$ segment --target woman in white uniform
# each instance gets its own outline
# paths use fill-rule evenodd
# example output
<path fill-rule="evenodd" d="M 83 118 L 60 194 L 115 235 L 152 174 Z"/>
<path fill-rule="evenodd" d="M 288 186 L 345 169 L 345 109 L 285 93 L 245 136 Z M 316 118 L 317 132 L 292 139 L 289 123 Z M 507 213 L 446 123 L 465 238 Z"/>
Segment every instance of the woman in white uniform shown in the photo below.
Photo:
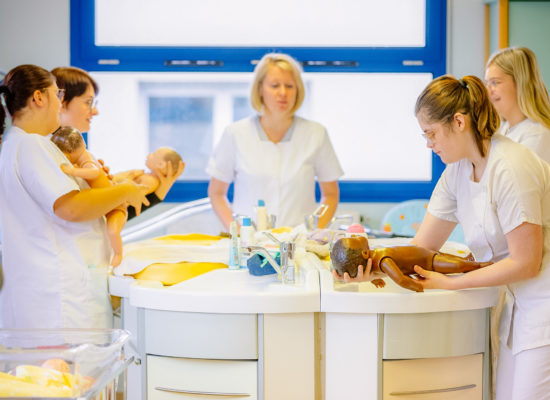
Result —
<path fill-rule="evenodd" d="M 485 83 L 489 93 L 490 99 L 504 122 L 499 129 L 500 133 L 530 148 L 544 160 L 550 163 L 550 100 L 547 89 L 541 75 L 535 54 L 530 49 L 523 47 L 513 47 L 500 50 L 491 56 L 487 64 L 485 79 Z"/>
<path fill-rule="evenodd" d="M 85 181 L 63 174 L 59 165 L 69 162 L 48 136 L 59 126 L 59 113 L 64 92 L 58 89 L 54 77 L 45 69 L 32 65 L 22 65 L 10 70 L 0 88 L 0 94 L 12 120 L 12 126 L 5 132 L 6 111 L 0 106 L 0 122 L 3 146 L 0 151 L 0 216 L 2 236 L 2 259 L 5 281 L 0 296 L 0 326 L 4 328 L 106 328 L 112 325 L 112 312 L 107 289 L 107 269 L 110 257 L 110 248 L 106 233 L 104 215 L 118 205 L 127 202 L 139 209 L 142 203 L 147 203 L 144 194 L 146 189 L 129 182 L 102 189 L 88 189 Z"/>
<path fill-rule="evenodd" d="M 325 128 L 321 125 L 294 115 L 304 101 L 305 94 L 300 65 L 291 57 L 285 54 L 271 53 L 265 55 L 255 68 L 255 77 L 251 91 L 251 104 L 259 114 L 236 122 L 227 127 L 208 164 L 207 171 L 211 176 L 208 192 L 213 208 L 227 230 L 232 219 L 232 213 L 253 216 L 255 206 L 260 199 L 265 201 L 268 213 L 276 216 L 278 226 L 294 226 L 304 222 L 304 216 L 311 214 L 316 209 L 315 194 L 315 177 L 319 183 L 321 191 L 321 202 L 329 207 L 318 224 L 323 228 L 335 213 L 339 200 L 338 180 L 343 173 Z M 234 197 L 232 210 L 226 196 L 230 182 L 234 182 Z"/>

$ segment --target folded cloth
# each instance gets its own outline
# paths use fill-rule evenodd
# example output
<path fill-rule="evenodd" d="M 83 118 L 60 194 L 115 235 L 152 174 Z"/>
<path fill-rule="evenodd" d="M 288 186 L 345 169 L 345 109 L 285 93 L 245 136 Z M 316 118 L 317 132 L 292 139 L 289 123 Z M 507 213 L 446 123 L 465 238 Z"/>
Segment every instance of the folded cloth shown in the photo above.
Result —
<path fill-rule="evenodd" d="M 248 270 L 250 274 L 256 276 L 260 276 L 272 274 L 276 274 L 276 270 L 274 269 L 266 258 L 266 257 L 260 254 L 255 254 L 247 260 L 247 264 Z M 280 253 L 273 257 L 280 266 Z"/>
<path fill-rule="evenodd" d="M 114 269 L 114 274 L 119 276 L 126 275 L 133 275 L 141 271 L 148 266 L 152 264 L 161 264 L 186 262 L 227 263 L 229 259 L 229 239 L 223 238 L 216 236 L 196 234 L 190 234 L 186 235 L 172 235 L 126 244 L 123 249 L 123 258 L 121 264 Z"/>

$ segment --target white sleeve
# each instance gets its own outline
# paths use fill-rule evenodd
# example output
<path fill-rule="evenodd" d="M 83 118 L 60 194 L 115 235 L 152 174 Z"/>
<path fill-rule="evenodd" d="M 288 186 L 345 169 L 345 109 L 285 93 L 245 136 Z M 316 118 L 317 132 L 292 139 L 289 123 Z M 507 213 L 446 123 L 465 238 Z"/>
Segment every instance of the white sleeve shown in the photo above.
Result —
<path fill-rule="evenodd" d="M 457 169 L 447 166 L 438 181 L 429 201 L 427 211 L 434 216 L 441 219 L 457 223 L 458 221 L 456 217 L 457 208 L 457 204 L 455 191 L 456 187 L 455 181 L 457 178 Z"/>
<path fill-rule="evenodd" d="M 236 167 L 236 149 L 235 138 L 231 131 L 226 129 L 223 134 L 218 144 L 214 150 L 209 160 L 206 170 L 207 173 L 212 177 L 227 183 L 231 183 L 233 181 Z"/>
<path fill-rule="evenodd" d="M 319 149 L 316 155 L 315 164 L 315 173 L 319 182 L 330 182 L 338 180 L 343 174 L 343 170 L 340 164 L 330 140 L 327 131 L 323 127 L 323 133 Z"/>
<path fill-rule="evenodd" d="M 54 144 L 48 141 L 38 140 L 30 135 L 24 138 L 17 150 L 14 167 L 21 183 L 25 189 L 38 205 L 39 204 L 46 213 L 50 215 L 54 215 L 53 206 L 56 200 L 65 194 L 75 190 L 80 190 L 80 188 L 75 180 L 62 172 L 59 165 L 64 161 L 60 152 L 57 152 Z"/>
<path fill-rule="evenodd" d="M 529 135 L 525 135 L 522 139 L 520 143 L 531 149 L 535 153 L 546 162 L 550 163 L 550 132 L 540 131 Z"/>
<path fill-rule="evenodd" d="M 508 165 L 500 170 L 494 178 L 492 192 L 493 190 L 492 203 L 496 210 L 503 234 L 507 234 L 518 226 L 525 222 L 542 225 L 542 205 L 545 187 L 543 170 L 538 167 L 544 163 L 537 159 L 528 160 L 521 166 Z"/>

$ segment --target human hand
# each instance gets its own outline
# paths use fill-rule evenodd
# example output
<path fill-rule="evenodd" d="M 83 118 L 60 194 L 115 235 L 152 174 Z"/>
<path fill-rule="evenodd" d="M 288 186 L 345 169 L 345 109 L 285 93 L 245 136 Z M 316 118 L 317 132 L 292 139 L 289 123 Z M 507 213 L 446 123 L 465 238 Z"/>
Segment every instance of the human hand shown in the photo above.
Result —
<path fill-rule="evenodd" d="M 185 166 L 184 162 L 180 161 L 177 171 L 174 172 L 171 163 L 167 163 L 166 174 L 164 174 L 159 170 L 153 170 L 157 176 L 159 180 L 159 185 L 155 191 L 155 193 L 160 200 L 164 200 L 168 192 L 179 176 L 183 173 Z"/>
<path fill-rule="evenodd" d="M 143 169 L 133 169 L 131 170 L 125 171 L 118 173 L 113 176 L 113 181 L 116 183 L 121 183 L 127 181 L 134 181 L 145 173 Z"/>
<path fill-rule="evenodd" d="M 102 159 L 97 159 L 98 162 L 101 166 L 103 170 L 107 176 L 110 180 L 113 180 L 113 176 L 109 173 L 110 169 L 109 167 L 104 164 L 104 160 Z"/>
<path fill-rule="evenodd" d="M 365 267 L 360 264 L 357 268 L 357 274 L 353 279 L 346 271 L 343 276 L 339 275 L 337 271 L 333 269 L 333 275 L 334 279 L 340 281 L 344 281 L 345 283 L 370 281 L 377 277 L 375 273 L 371 273 L 372 267 L 372 260 L 370 257 L 367 262 L 367 266 Z"/>
<path fill-rule="evenodd" d="M 416 264 L 414 267 L 415 272 L 419 275 L 417 280 L 424 289 L 452 289 L 452 277 L 438 272 L 426 270 Z"/>
<path fill-rule="evenodd" d="M 135 215 L 140 216 L 142 204 L 146 205 L 146 206 L 150 204 L 146 196 L 149 190 L 148 186 L 140 185 L 136 184 L 132 182 L 128 182 L 128 186 L 129 188 L 126 201 L 128 206 L 131 206 L 135 208 Z"/>

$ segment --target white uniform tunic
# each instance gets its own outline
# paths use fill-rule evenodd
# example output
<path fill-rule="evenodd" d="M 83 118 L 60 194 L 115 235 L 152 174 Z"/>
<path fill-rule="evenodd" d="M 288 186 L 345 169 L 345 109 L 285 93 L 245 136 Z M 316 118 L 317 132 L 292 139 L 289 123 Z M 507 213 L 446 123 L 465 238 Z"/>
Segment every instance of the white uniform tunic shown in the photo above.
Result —
<path fill-rule="evenodd" d="M 550 344 L 550 165 L 544 162 L 529 149 L 501 135 L 494 135 L 486 168 L 482 177 L 477 183 L 472 180 L 473 170 L 471 163 L 464 159 L 446 167 L 432 195 L 428 208 L 429 213 L 439 218 L 460 223 L 464 230 L 466 242 L 478 261 L 497 261 L 509 256 L 505 235 L 524 222 L 543 226 L 544 244 L 541 270 L 537 277 L 507 285 L 507 301 L 502 315 L 499 333 L 503 343 L 512 344 L 512 352 L 516 354 L 523 350 L 530 349 Z M 513 332 L 512 340 L 507 340 L 511 331 Z M 511 323 L 513 318 L 513 330 Z"/>
<path fill-rule="evenodd" d="M 547 162 L 550 163 L 550 130 L 543 125 L 527 118 L 514 126 L 510 128 L 508 121 L 503 124 L 499 130 L 499 132 L 513 140 L 526 146 L 529 148 Z"/>
<path fill-rule="evenodd" d="M 281 142 L 276 144 L 270 141 L 260 125 L 258 116 L 254 116 L 236 122 L 227 127 L 208 164 L 207 171 L 212 177 L 227 183 L 234 182 L 233 212 L 250 216 L 254 216 L 254 207 L 260 199 L 264 200 L 269 214 L 277 215 L 277 226 L 294 226 L 304 222 L 304 216 L 312 213 L 315 209 L 315 176 L 319 182 L 329 182 L 338 180 L 343 173 L 325 128 L 320 124 L 295 116 L 294 121 Z"/>
<path fill-rule="evenodd" d="M 86 222 L 69 222 L 61 219 L 54 214 L 53 205 L 58 198 L 71 191 L 81 189 L 76 180 L 64 174 L 58 165 L 69 162 L 61 151 L 45 136 L 27 133 L 16 127 L 12 127 L 3 135 L 0 156 L 0 216 L 2 235 L 2 258 L 4 274 L 4 285 L 0 294 L 0 327 L 7 328 L 106 328 L 112 326 L 112 315 L 107 288 L 107 271 L 110 249 L 107 238 L 104 218 Z M 78 180 L 84 187 L 86 182 Z"/>

